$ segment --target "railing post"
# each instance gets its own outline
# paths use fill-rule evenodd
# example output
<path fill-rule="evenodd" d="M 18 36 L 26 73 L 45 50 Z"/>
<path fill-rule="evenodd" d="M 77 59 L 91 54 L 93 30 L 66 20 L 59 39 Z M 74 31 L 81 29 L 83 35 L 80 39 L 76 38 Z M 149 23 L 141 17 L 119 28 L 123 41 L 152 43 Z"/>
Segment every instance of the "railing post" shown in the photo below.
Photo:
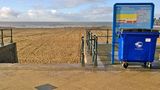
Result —
<path fill-rule="evenodd" d="M 109 37 L 109 29 L 107 29 L 107 44 L 109 43 L 109 39 L 108 41 Z"/>
<path fill-rule="evenodd" d="M 90 30 L 88 33 L 88 51 L 90 51 Z"/>
<path fill-rule="evenodd" d="M 92 39 L 93 41 L 92 33 L 91 31 L 90 36 L 90 55 L 92 55 L 92 49 L 93 47 L 92 46 L 92 41 L 93 43 Z"/>
<path fill-rule="evenodd" d="M 82 41 L 81 48 L 81 65 L 84 66 L 85 66 L 84 57 L 84 36 L 82 36 L 81 41 L 82 39 L 81 43 Z"/>
<path fill-rule="evenodd" d="M 98 55 L 97 51 L 98 39 L 96 35 L 94 35 L 94 66 L 98 66 L 97 59 L 97 53 Z"/>
<path fill-rule="evenodd" d="M 88 30 L 86 30 L 86 42 L 88 46 Z"/>
<path fill-rule="evenodd" d="M 10 38 L 11 36 L 10 43 L 13 43 L 13 39 L 12 32 L 12 27 L 11 29 L 11 33 Z"/>
<path fill-rule="evenodd" d="M 93 36 L 92 41 L 93 39 L 92 43 L 93 41 L 92 46 L 93 46 L 92 49 L 92 61 L 94 64 L 95 58 L 95 36 Z"/>
<path fill-rule="evenodd" d="M 4 46 L 3 35 L 3 30 L 1 28 L 1 46 Z"/>

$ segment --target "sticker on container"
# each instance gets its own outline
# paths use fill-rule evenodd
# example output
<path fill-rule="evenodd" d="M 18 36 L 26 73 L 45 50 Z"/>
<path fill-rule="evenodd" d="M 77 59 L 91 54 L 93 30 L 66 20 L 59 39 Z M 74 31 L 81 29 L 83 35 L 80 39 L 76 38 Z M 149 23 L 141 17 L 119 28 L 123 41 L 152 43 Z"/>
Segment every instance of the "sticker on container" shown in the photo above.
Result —
<path fill-rule="evenodd" d="M 142 48 L 143 44 L 143 42 L 136 42 L 135 45 L 137 48 Z"/>
<path fill-rule="evenodd" d="M 147 38 L 146 37 L 145 42 L 151 42 L 151 38 Z"/>

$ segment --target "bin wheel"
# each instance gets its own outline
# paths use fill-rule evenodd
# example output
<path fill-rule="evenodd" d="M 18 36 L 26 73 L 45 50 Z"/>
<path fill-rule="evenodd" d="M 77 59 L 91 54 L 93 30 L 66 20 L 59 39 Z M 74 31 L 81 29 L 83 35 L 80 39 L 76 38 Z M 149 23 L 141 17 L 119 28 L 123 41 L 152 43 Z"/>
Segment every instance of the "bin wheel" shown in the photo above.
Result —
<path fill-rule="evenodd" d="M 146 68 L 147 64 L 148 63 L 144 62 L 144 68 Z"/>
<path fill-rule="evenodd" d="M 126 70 L 128 66 L 128 63 L 127 62 L 123 62 L 122 65 Z"/>
<path fill-rule="evenodd" d="M 148 69 L 149 67 L 151 70 L 152 66 L 152 63 L 148 63 L 147 67 L 148 65 Z"/>

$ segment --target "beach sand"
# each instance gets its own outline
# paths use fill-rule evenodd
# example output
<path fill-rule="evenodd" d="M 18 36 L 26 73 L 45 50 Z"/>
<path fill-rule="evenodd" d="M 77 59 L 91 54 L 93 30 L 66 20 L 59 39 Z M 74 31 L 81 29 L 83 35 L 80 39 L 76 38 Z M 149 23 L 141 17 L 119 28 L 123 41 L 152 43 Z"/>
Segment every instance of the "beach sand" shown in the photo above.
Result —
<path fill-rule="evenodd" d="M 85 28 L 81 27 L 70 27 L 66 28 L 14 28 L 13 31 L 13 41 L 17 43 L 18 59 L 19 63 L 24 64 L 53 64 L 66 63 L 70 64 L 75 63 L 79 63 L 80 61 L 80 55 L 81 39 L 82 35 L 85 35 L 86 31 L 85 32 Z M 105 30 L 96 31 L 99 29 L 96 30 L 92 30 L 93 35 L 101 36 L 105 36 L 107 35 L 107 31 Z M 98 37 L 98 42 L 101 43 L 106 43 L 107 39 L 106 37 Z M 111 29 L 109 32 L 110 36 L 113 34 L 112 33 Z M 109 37 L 108 41 L 111 43 L 111 37 Z M 160 43 L 160 39 L 158 39 L 158 43 Z"/>
<path fill-rule="evenodd" d="M 44 29 L 32 28 L 22 28 L 16 29 L 17 28 L 13 29 L 13 39 L 17 44 L 18 57 L 19 63 L 26 64 L 48 64 L 67 63 L 79 63 L 80 57 L 80 48 L 81 38 L 84 28 L 53 28 L 49 29 L 45 28 Z"/>

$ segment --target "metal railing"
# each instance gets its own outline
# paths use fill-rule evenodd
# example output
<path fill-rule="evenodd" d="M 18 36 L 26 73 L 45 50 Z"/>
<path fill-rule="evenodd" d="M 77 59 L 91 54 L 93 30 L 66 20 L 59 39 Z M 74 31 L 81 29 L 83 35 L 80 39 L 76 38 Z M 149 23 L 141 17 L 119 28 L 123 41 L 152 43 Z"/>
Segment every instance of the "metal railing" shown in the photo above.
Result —
<path fill-rule="evenodd" d="M 12 33 L 12 28 L 1 28 L 0 26 L 0 33 L 1 31 L 0 36 L 0 40 L 1 38 L 0 45 L 3 46 L 4 46 L 5 43 L 13 43 L 13 39 L 12 36 L 13 38 Z M 9 35 L 7 35 L 3 32 L 6 31 L 10 31 Z M 10 38 L 10 40 L 8 41 L 4 41 L 5 38 Z"/>
<path fill-rule="evenodd" d="M 86 31 L 86 37 L 90 35 L 90 34 L 94 34 L 90 31 L 106 31 L 106 35 L 97 35 L 97 37 L 102 38 L 106 38 L 106 40 L 107 38 L 106 43 L 109 44 L 109 39 L 113 38 L 112 37 L 112 34 L 109 32 L 112 32 L 112 29 L 110 28 L 87 28 Z M 90 33 L 89 34 L 89 32 L 90 32 Z M 110 43 L 111 43 L 111 42 L 110 41 Z"/>
<path fill-rule="evenodd" d="M 97 61 L 97 57 L 98 51 L 97 53 L 98 49 L 97 51 L 98 43 L 98 37 L 97 36 L 92 34 L 92 32 L 88 31 L 86 33 L 86 41 L 88 48 L 87 49 L 88 53 L 92 56 L 92 62 L 94 66 L 98 66 Z"/>
<path fill-rule="evenodd" d="M 97 62 L 97 54 L 98 54 L 97 50 L 98 52 L 97 47 L 98 43 L 97 40 L 98 42 L 98 37 L 95 35 L 94 34 L 91 45 L 92 47 L 92 51 L 91 49 L 92 53 L 92 61 L 95 67 L 96 66 L 98 65 Z"/>
<path fill-rule="evenodd" d="M 86 36 L 85 40 L 84 40 L 84 36 L 82 36 L 81 41 L 81 48 L 80 61 L 82 66 L 85 66 L 85 60 L 84 62 L 85 54 L 85 48 L 84 50 L 85 46 L 84 44 L 86 43 L 83 41 L 86 41 L 87 48 L 86 46 L 86 48 L 89 55 L 91 55 L 91 59 L 93 66 L 96 66 L 94 67 L 98 66 L 98 60 L 97 62 L 98 52 L 98 38 L 107 38 L 107 39 L 106 43 L 109 44 L 109 39 L 112 37 L 110 33 L 111 29 L 106 28 L 108 29 L 93 28 L 90 28 L 92 29 L 87 28 L 86 30 L 86 34 L 85 38 Z M 102 31 L 106 31 L 106 35 L 96 35 L 98 34 L 91 31 L 97 31 L 95 30 L 100 31 L 98 30 Z"/>
<path fill-rule="evenodd" d="M 80 61 L 82 66 L 86 66 L 85 65 L 84 56 L 85 58 L 84 54 L 85 50 L 84 52 L 84 36 L 82 36 L 81 41 L 81 50 L 80 57 Z"/>

